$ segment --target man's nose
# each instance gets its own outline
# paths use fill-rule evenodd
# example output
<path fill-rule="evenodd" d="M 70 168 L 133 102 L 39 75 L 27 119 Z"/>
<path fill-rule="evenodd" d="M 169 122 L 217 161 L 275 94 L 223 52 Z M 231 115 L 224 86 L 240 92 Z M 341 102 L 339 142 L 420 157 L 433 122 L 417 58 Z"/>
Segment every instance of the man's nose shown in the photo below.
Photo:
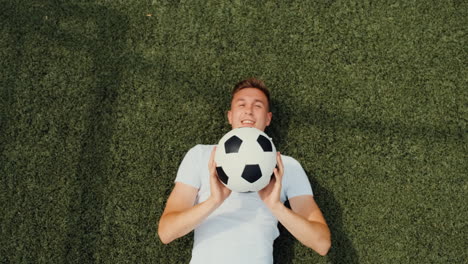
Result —
<path fill-rule="evenodd" d="M 252 106 L 248 106 L 244 108 L 246 114 L 252 114 Z"/>

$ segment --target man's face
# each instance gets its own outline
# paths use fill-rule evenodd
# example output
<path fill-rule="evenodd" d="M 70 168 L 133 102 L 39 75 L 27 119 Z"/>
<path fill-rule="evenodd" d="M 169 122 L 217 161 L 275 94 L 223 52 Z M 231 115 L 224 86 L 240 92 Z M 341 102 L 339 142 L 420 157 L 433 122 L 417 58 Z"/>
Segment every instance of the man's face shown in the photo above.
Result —
<path fill-rule="evenodd" d="M 231 110 L 228 111 L 228 119 L 233 129 L 241 127 L 254 127 L 260 130 L 264 131 L 266 127 L 271 123 L 272 114 L 268 108 L 268 100 L 265 94 L 261 90 L 254 88 L 245 88 L 238 91 L 234 96 L 231 103 Z"/>

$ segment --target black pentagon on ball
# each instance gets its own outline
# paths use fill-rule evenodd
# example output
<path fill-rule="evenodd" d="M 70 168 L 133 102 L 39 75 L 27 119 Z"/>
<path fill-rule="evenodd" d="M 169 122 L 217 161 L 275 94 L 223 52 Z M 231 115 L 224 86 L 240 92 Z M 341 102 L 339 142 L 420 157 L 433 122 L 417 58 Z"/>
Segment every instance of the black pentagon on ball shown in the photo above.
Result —
<path fill-rule="evenodd" d="M 242 173 L 241 177 L 247 181 L 251 183 L 253 183 L 255 182 L 262 177 L 262 173 L 258 164 L 254 164 L 256 165 L 246 165 Z"/>
<path fill-rule="evenodd" d="M 234 135 L 232 137 L 225 141 L 224 145 L 226 154 L 233 153 L 238 153 L 240 147 L 242 143 L 242 140 L 238 137 Z"/>
<path fill-rule="evenodd" d="M 219 179 L 225 184 L 227 185 L 228 183 L 229 178 L 226 174 L 222 168 L 223 167 L 216 167 L 217 174 Z"/>
<path fill-rule="evenodd" d="M 270 140 L 264 136 L 263 135 L 259 135 L 259 138 L 258 136 L 257 141 L 261 147 L 262 147 L 263 151 L 268 152 L 272 152 L 273 148 L 272 149 L 272 144 Z"/>

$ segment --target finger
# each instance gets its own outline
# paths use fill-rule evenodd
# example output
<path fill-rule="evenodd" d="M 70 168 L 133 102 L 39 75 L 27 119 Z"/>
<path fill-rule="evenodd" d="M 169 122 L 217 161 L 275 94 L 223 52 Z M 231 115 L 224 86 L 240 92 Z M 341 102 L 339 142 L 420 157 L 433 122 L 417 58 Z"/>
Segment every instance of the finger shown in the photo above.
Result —
<path fill-rule="evenodd" d="M 210 156 L 209 162 L 208 166 L 209 164 L 209 169 L 212 169 L 213 168 L 215 164 L 214 159 L 216 150 L 216 146 L 214 146 Z"/>
<path fill-rule="evenodd" d="M 281 173 L 283 173 L 284 169 L 284 167 L 280 152 L 277 152 L 277 160 L 278 168 Z"/>
<path fill-rule="evenodd" d="M 274 169 L 275 181 L 277 181 L 281 183 L 282 179 L 282 175 L 278 169 L 276 168 Z"/>
<path fill-rule="evenodd" d="M 274 172 L 273 170 L 275 177 L 275 179 L 279 177 L 278 173 L 279 175 L 279 173 L 277 168 L 274 168 Z"/>
<path fill-rule="evenodd" d="M 211 153 L 210 158 L 210 162 L 214 161 L 215 154 L 216 150 L 216 146 L 214 146 Z"/>
<path fill-rule="evenodd" d="M 275 176 L 273 185 L 273 189 L 276 190 L 280 190 L 282 185 L 282 175 L 280 174 L 278 169 L 276 168 L 275 167 L 274 172 Z"/>

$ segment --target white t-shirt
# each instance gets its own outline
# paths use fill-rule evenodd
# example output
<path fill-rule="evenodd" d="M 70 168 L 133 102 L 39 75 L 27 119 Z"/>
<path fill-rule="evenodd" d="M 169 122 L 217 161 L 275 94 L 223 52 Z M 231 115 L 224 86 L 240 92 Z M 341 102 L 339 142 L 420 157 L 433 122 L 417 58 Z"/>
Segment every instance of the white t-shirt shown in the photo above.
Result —
<path fill-rule="evenodd" d="M 190 264 L 208 264 L 212 263 L 235 264 L 251 263 L 260 264 L 273 264 L 273 242 L 278 236 L 277 220 L 260 198 L 257 192 L 242 193 L 232 192 L 228 198 L 194 230 L 194 244 L 192 252 L 192 258 Z M 210 189 L 208 165 L 210 155 L 214 145 L 197 145 L 187 152 L 179 168 L 175 181 L 184 183 L 199 189 L 195 204 L 203 202 L 210 196 Z M 306 174 L 298 161 L 290 156 L 281 155 L 284 166 L 284 174 L 282 184 L 281 199 L 282 203 L 293 197 L 301 195 L 313 195 L 311 186 Z"/>

